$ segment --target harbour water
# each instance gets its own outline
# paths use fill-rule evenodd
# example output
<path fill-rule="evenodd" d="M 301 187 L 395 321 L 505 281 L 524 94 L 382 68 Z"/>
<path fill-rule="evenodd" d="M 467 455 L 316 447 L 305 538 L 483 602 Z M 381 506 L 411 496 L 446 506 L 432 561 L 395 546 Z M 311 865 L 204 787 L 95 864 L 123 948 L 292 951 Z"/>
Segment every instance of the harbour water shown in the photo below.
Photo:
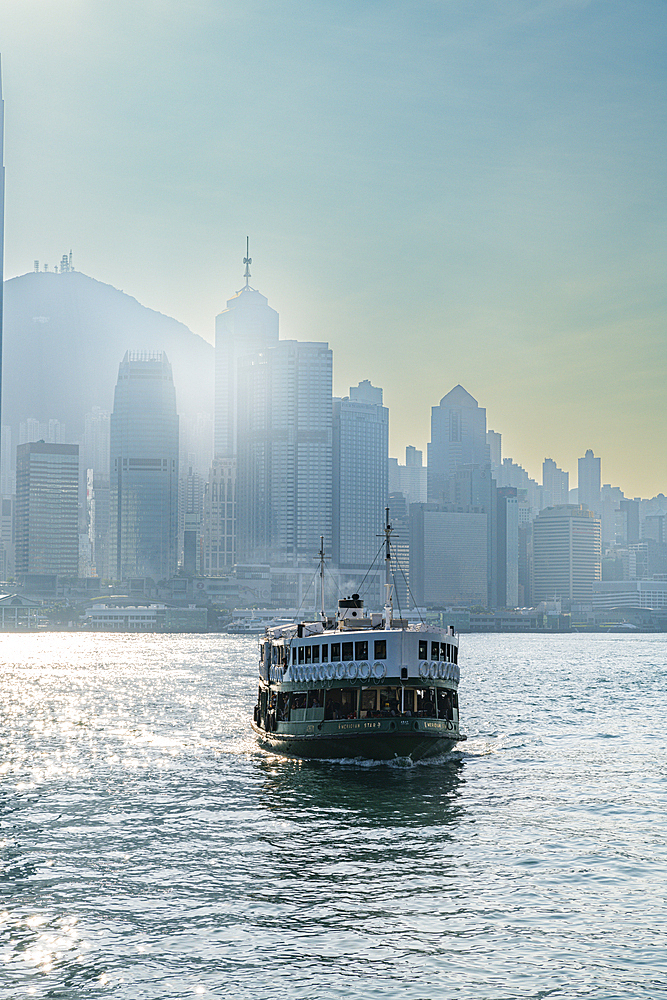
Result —
<path fill-rule="evenodd" d="M 269 757 L 255 747 L 248 725 L 256 693 L 257 646 L 255 637 L 52 634 L 0 636 L 0 844 L 0 998 L 237 998 L 244 1000 L 466 1000 L 667 998 L 667 819 L 665 721 L 667 714 L 667 635 L 462 636 L 461 726 L 470 738 L 461 751 L 427 763 L 300 762 Z"/>

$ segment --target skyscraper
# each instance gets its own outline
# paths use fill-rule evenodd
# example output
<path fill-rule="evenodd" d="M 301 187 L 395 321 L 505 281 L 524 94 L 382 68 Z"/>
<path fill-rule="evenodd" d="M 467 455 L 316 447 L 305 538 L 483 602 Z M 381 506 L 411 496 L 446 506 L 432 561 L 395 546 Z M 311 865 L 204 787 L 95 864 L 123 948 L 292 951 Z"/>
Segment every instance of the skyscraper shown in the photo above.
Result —
<path fill-rule="evenodd" d="M 128 352 L 120 364 L 110 424 L 110 461 L 111 471 L 109 572 L 116 579 L 139 578 L 168 579 L 176 573 L 178 532 L 178 418 L 171 366 L 164 352 Z"/>
<path fill-rule="evenodd" d="M 324 534 L 326 551 L 331 551 L 332 521 L 332 353 L 326 343 L 280 341 L 277 345 L 259 354 L 240 359 L 238 369 L 238 473 L 237 488 L 238 562 L 295 566 L 302 562 L 310 563 L 319 548 L 320 536 Z"/>
<path fill-rule="evenodd" d="M 542 510 L 533 523 L 532 599 L 535 603 L 556 598 L 571 601 L 589 599 L 593 590 L 593 583 L 601 579 L 601 523 L 594 513 L 580 505 L 563 505 Z"/>
<path fill-rule="evenodd" d="M 486 409 L 479 407 L 477 402 L 460 384 L 442 398 L 438 406 L 432 407 L 431 430 L 431 440 L 428 446 L 428 500 L 440 503 L 446 495 L 447 482 L 457 467 L 463 465 L 473 465 L 486 466 L 490 464 L 490 451 L 486 436 Z"/>
<path fill-rule="evenodd" d="M 277 345 L 279 334 L 279 317 L 277 312 L 269 306 L 267 298 L 258 291 L 250 287 L 248 282 L 250 258 L 246 257 L 246 284 L 236 295 L 227 301 L 227 308 L 215 318 L 215 410 L 214 447 L 215 457 L 222 458 L 235 457 L 237 452 L 237 371 L 240 358 L 257 354 Z"/>
<path fill-rule="evenodd" d="M 340 569 L 361 570 L 364 575 L 375 558 L 379 543 L 377 535 L 383 530 L 388 493 L 388 409 L 382 405 L 382 389 L 373 387 L 369 381 L 363 381 L 356 387 L 351 387 L 349 397 L 333 400 L 333 560 Z"/>
<path fill-rule="evenodd" d="M 268 305 L 268 299 L 249 285 L 251 257 L 245 256 L 245 286 L 227 302 L 227 308 L 216 317 L 215 350 L 215 389 L 214 458 L 210 471 L 203 516 L 203 570 L 206 575 L 218 575 L 231 570 L 237 558 L 237 527 L 236 514 L 238 410 L 238 372 L 241 359 L 254 356 L 278 345 L 279 325 L 278 313 Z"/>
<path fill-rule="evenodd" d="M 15 554 L 17 575 L 38 574 L 78 576 L 79 542 L 78 519 L 78 444 L 51 444 L 41 441 L 22 444 L 17 447 L 16 539 Z"/>
<path fill-rule="evenodd" d="M 563 505 L 567 505 L 569 501 L 569 472 L 559 469 L 554 461 L 550 458 L 546 458 L 543 463 L 543 502 L 545 507 Z"/>
<path fill-rule="evenodd" d="M 598 513 L 600 506 L 601 472 L 601 459 L 594 457 L 593 450 L 587 449 L 584 457 L 578 459 L 578 503 L 584 505 L 590 510 Z"/>
<path fill-rule="evenodd" d="M 0 417 L 2 409 L 2 351 L 3 317 L 4 271 L 4 205 L 5 183 L 4 150 L 4 101 L 2 95 L 2 84 L 1 61 L 0 64 Z M 1 451 L 1 439 L 0 441 L 0 453 Z"/>

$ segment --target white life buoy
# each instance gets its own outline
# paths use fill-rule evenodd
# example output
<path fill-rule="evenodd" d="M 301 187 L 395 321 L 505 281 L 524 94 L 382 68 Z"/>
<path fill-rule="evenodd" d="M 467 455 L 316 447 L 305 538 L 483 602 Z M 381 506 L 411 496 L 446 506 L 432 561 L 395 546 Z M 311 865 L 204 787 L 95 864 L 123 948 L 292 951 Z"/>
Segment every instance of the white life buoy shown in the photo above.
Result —
<path fill-rule="evenodd" d="M 429 667 L 429 679 L 435 679 L 437 675 L 438 667 L 437 662 L 433 661 Z"/>
<path fill-rule="evenodd" d="M 314 668 L 314 672 L 316 672 L 316 676 L 318 681 L 324 681 L 326 677 L 326 671 L 324 665 L 320 664 L 318 668 Z"/>
<path fill-rule="evenodd" d="M 335 675 L 337 680 L 342 680 L 345 676 L 345 664 L 341 662 L 335 663 Z"/>
<path fill-rule="evenodd" d="M 355 680 L 358 675 L 358 671 L 357 664 L 352 661 L 344 664 L 346 677 L 351 680 Z"/>
<path fill-rule="evenodd" d="M 380 682 L 385 679 L 386 673 L 386 666 L 382 661 L 377 661 L 373 663 L 372 671 L 373 677 L 376 681 Z"/>
<path fill-rule="evenodd" d="M 421 679 L 424 680 L 428 678 L 429 672 L 429 665 L 427 661 L 421 661 L 419 667 L 419 674 Z"/>
<path fill-rule="evenodd" d="M 324 666 L 325 675 L 327 680 L 333 680 L 335 676 L 335 669 L 333 664 L 329 663 Z"/>
<path fill-rule="evenodd" d="M 358 677 L 363 681 L 368 680 L 370 676 L 371 672 L 370 665 L 366 662 L 361 662 L 358 667 Z"/>
<path fill-rule="evenodd" d="M 438 668 L 438 678 L 443 680 L 446 676 L 446 663 L 443 661 L 439 661 Z"/>

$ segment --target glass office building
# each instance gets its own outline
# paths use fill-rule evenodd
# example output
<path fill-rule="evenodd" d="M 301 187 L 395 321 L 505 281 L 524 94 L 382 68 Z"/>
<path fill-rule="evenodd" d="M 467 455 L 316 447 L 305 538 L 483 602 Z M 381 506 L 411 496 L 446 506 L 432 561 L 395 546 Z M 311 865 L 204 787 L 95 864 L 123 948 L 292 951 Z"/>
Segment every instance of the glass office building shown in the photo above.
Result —
<path fill-rule="evenodd" d="M 57 574 L 73 577 L 78 575 L 78 490 L 79 450 L 76 444 L 53 444 L 40 441 L 19 445 L 17 449 L 16 540 L 16 572 L 19 577 L 28 574 Z"/>
<path fill-rule="evenodd" d="M 156 581 L 168 579 L 175 575 L 177 566 L 178 514 L 178 470 L 179 436 L 175 392 L 171 366 L 164 352 L 127 352 L 120 365 L 110 425 L 110 465 L 111 471 L 109 568 L 111 576 L 117 580 L 133 578 L 151 578 Z"/>

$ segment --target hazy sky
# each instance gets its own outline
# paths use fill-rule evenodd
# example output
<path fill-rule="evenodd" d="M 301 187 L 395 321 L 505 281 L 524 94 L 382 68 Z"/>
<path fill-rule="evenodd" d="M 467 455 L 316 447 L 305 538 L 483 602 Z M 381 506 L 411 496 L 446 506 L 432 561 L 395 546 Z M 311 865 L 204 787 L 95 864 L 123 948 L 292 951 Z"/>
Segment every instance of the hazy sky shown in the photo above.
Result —
<path fill-rule="evenodd" d="M 271 0 L 1 0 L 0 31 L 6 122 L 6 278 L 32 269 L 34 258 L 52 267 L 71 247 L 76 268 L 124 290 L 212 341 L 215 316 L 242 283 L 245 237 L 251 238 L 252 282 L 279 311 L 282 337 L 329 341 L 334 350 L 335 392 L 342 394 L 364 377 L 383 387 L 390 411 L 392 455 L 402 456 L 406 443 L 425 448 L 430 432 L 430 408 L 459 381 L 487 410 L 488 426 L 503 433 L 503 450 L 541 482 L 541 462 L 550 456 L 576 480 L 576 460 L 589 447 L 602 458 L 602 477 L 632 496 L 667 492 L 666 201 L 667 3 L 663 0 Z"/>

